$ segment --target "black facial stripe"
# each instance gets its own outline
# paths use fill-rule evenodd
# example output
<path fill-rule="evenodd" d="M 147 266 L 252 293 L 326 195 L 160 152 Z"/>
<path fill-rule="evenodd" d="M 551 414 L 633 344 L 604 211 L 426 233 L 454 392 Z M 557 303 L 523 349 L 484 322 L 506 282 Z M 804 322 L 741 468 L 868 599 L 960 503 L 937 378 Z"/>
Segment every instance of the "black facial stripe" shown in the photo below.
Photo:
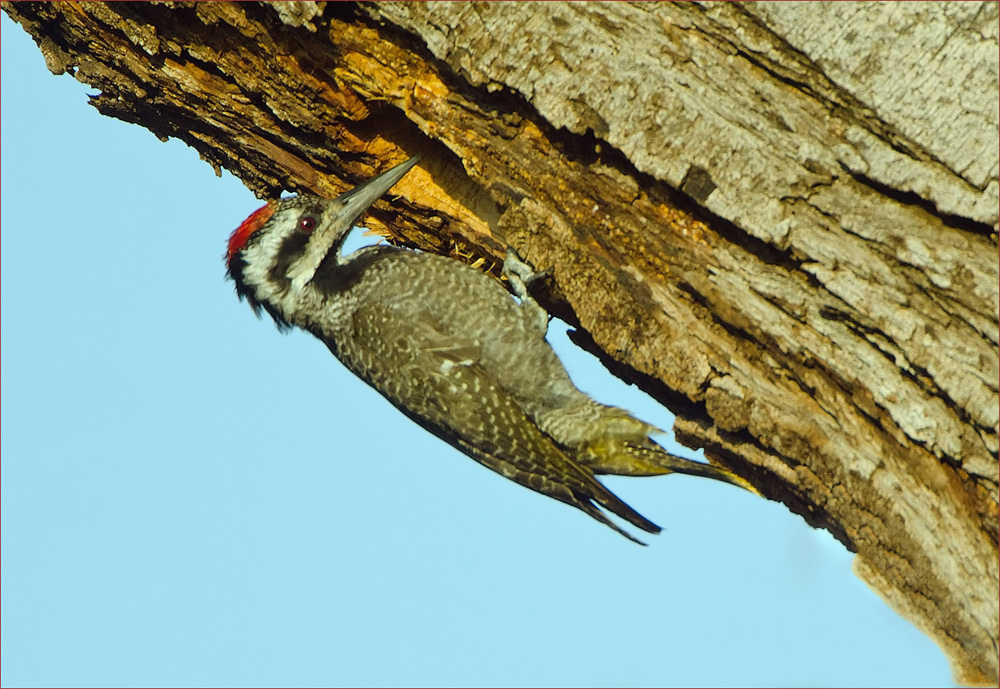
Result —
<path fill-rule="evenodd" d="M 278 283 L 285 282 L 287 273 L 293 263 L 304 254 L 310 235 L 297 232 L 290 235 L 283 241 L 269 270 L 269 278 L 273 281 Z"/>

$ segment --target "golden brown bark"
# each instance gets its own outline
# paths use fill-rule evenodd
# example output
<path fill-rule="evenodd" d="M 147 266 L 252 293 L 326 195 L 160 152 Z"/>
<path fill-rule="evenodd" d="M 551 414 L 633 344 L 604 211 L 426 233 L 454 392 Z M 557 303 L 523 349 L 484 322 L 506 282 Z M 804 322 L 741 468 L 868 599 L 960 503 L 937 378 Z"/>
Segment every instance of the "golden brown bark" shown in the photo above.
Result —
<path fill-rule="evenodd" d="M 548 308 L 581 328 L 581 339 L 623 376 L 636 381 L 677 413 L 677 438 L 748 479 L 857 553 L 856 571 L 895 608 L 926 630 L 949 654 L 961 682 L 997 682 L 998 514 L 997 16 L 995 3 L 881 5 L 715 4 L 216 3 L 4 3 L 4 9 L 35 37 L 53 73 L 69 72 L 102 91 L 92 102 L 101 112 L 189 142 L 212 165 L 229 169 L 263 197 L 286 189 L 332 195 L 413 154 L 424 160 L 373 213 L 373 222 L 400 242 L 460 258 L 497 273 L 506 244 L 553 275 L 542 298 Z"/>

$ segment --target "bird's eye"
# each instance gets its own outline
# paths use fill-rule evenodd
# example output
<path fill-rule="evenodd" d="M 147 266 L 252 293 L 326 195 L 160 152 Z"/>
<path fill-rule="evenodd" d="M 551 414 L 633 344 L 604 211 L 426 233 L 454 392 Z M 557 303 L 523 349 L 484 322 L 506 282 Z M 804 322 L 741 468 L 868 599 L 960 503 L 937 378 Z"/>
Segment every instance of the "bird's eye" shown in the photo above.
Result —
<path fill-rule="evenodd" d="M 314 217 L 310 216 L 303 216 L 299 221 L 298 226 L 300 231 L 308 233 L 313 231 L 316 225 L 316 221 Z"/>

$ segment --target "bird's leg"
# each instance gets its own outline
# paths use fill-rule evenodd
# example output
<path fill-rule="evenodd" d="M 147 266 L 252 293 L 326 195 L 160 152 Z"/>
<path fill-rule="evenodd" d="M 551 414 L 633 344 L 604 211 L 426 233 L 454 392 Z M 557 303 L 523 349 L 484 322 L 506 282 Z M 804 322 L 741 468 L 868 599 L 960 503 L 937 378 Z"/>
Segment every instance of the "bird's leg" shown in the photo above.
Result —
<path fill-rule="evenodd" d="M 503 269 L 503 274 L 508 280 L 514 293 L 532 324 L 544 334 L 546 333 L 549 319 L 547 312 L 528 294 L 528 285 L 547 275 L 547 271 L 537 272 L 529 265 L 521 259 L 513 248 L 508 247 L 506 253 Z"/>

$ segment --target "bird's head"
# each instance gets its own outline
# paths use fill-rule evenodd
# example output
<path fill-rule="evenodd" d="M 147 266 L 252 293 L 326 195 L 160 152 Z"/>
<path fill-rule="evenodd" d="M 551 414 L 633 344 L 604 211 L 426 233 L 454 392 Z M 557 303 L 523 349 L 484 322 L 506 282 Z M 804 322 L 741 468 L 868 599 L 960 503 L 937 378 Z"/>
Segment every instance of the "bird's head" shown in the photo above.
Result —
<path fill-rule="evenodd" d="M 321 265 L 328 259 L 338 263 L 342 262 L 341 249 L 343 242 L 359 217 L 409 171 L 420 159 L 414 157 L 332 200 L 302 194 L 270 202 L 250 215 L 230 236 L 226 256 L 228 277 L 235 282 L 238 295 L 248 300 L 255 311 L 266 310 L 281 327 L 289 325 L 283 305 L 295 300 L 312 281 Z"/>

